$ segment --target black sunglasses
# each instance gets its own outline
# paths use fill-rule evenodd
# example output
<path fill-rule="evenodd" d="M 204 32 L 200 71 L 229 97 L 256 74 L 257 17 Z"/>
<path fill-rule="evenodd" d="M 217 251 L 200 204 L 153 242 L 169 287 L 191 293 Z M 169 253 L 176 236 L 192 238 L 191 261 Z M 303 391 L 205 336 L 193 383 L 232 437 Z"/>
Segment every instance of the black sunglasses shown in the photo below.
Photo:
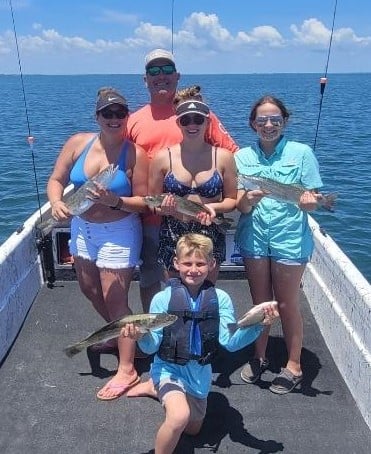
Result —
<path fill-rule="evenodd" d="M 179 122 L 181 126 L 187 126 L 191 124 L 200 125 L 202 125 L 203 124 L 205 120 L 205 116 L 198 114 L 190 115 L 192 114 L 188 114 L 181 117 L 180 116 Z"/>
<path fill-rule="evenodd" d="M 105 108 L 98 112 L 99 113 L 101 114 L 103 118 L 107 119 L 111 119 L 115 118 L 120 119 L 124 119 L 128 114 L 128 110 L 124 108 L 119 109 L 117 110 L 113 110 L 109 108 Z"/>
<path fill-rule="evenodd" d="M 170 75 L 176 72 L 176 69 L 174 65 L 164 65 L 160 66 L 156 66 L 148 67 L 145 72 L 151 76 L 156 76 L 162 73 L 166 75 Z"/>

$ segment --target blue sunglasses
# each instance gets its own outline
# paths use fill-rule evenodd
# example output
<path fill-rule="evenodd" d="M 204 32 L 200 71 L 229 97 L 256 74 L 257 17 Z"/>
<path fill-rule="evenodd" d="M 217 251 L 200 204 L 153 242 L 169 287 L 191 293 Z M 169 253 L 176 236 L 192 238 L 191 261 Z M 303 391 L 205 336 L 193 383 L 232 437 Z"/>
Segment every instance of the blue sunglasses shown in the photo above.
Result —
<path fill-rule="evenodd" d="M 145 72 L 151 76 L 156 76 L 162 73 L 166 75 L 171 75 L 176 72 L 176 69 L 174 65 L 164 65 L 160 66 L 154 66 L 148 67 Z"/>

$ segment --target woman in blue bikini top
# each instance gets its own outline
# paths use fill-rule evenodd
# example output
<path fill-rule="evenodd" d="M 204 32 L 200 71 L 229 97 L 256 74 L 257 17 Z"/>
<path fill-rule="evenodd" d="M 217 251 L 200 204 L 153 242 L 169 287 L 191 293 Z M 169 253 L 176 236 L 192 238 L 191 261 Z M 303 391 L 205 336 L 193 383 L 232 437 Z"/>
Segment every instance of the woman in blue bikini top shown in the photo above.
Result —
<path fill-rule="evenodd" d="M 146 154 L 142 148 L 127 140 L 126 135 L 129 110 L 126 100 L 116 89 L 104 88 L 99 91 L 96 106 L 96 120 L 100 130 L 99 134 L 93 133 L 78 133 L 68 139 L 58 157 L 47 187 L 48 198 L 51 204 L 53 217 L 61 221 L 68 219 L 72 215 L 62 198 L 64 189 L 70 180 L 77 188 L 111 164 L 116 164 L 120 167 L 108 190 L 98 186 L 90 192 L 95 203 L 85 212 L 72 218 L 70 247 L 80 288 L 104 320 L 111 321 L 131 313 L 128 303 L 128 293 L 135 266 L 139 263 L 139 259 L 142 242 L 141 225 L 138 213 L 147 210 L 142 197 L 147 194 L 148 164 Z M 135 341 L 114 340 L 114 345 L 101 344 L 97 347 L 102 351 L 114 348 L 119 350 L 119 365 L 117 374 L 98 392 L 97 397 L 102 400 L 111 400 L 120 396 L 129 387 L 139 380 L 134 367 Z"/>

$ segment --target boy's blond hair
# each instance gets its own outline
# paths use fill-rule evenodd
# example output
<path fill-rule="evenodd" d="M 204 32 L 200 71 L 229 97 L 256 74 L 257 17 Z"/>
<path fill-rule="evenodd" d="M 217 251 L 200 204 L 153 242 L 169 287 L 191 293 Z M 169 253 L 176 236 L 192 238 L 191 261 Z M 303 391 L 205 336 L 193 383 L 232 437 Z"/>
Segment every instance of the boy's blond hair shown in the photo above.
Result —
<path fill-rule="evenodd" d="M 179 238 L 176 247 L 176 257 L 179 258 L 182 256 L 186 256 L 191 255 L 194 253 L 201 255 L 209 261 L 213 259 L 213 244 L 210 238 L 206 237 L 205 235 L 194 233 L 188 233 Z"/>

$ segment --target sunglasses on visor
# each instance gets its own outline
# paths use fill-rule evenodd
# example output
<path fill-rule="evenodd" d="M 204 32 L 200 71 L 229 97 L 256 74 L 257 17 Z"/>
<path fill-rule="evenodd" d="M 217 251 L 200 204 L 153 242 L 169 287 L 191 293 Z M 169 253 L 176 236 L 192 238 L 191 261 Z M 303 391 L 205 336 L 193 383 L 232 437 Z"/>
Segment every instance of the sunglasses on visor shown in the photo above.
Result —
<path fill-rule="evenodd" d="M 268 122 L 269 121 L 271 122 L 272 126 L 279 127 L 283 125 L 284 121 L 283 117 L 280 115 L 273 115 L 269 116 L 260 116 L 256 117 L 254 121 L 257 126 L 261 127 L 265 126 Z"/>
<path fill-rule="evenodd" d="M 105 108 L 98 112 L 99 113 L 101 114 L 103 118 L 107 119 L 111 119 L 115 118 L 120 119 L 124 119 L 128 114 L 128 110 L 124 108 L 119 109 L 117 110 L 113 110 L 109 108 Z"/>
<path fill-rule="evenodd" d="M 148 67 L 145 72 L 151 76 L 156 76 L 162 73 L 166 75 L 170 75 L 176 72 L 176 69 L 174 65 L 164 65 L 160 66 L 156 66 Z"/>
<path fill-rule="evenodd" d="M 190 115 L 192 114 L 188 114 L 181 117 L 180 116 L 179 122 L 181 126 L 187 126 L 191 124 L 200 125 L 202 125 L 203 124 L 205 120 L 205 116 L 198 114 Z"/>

